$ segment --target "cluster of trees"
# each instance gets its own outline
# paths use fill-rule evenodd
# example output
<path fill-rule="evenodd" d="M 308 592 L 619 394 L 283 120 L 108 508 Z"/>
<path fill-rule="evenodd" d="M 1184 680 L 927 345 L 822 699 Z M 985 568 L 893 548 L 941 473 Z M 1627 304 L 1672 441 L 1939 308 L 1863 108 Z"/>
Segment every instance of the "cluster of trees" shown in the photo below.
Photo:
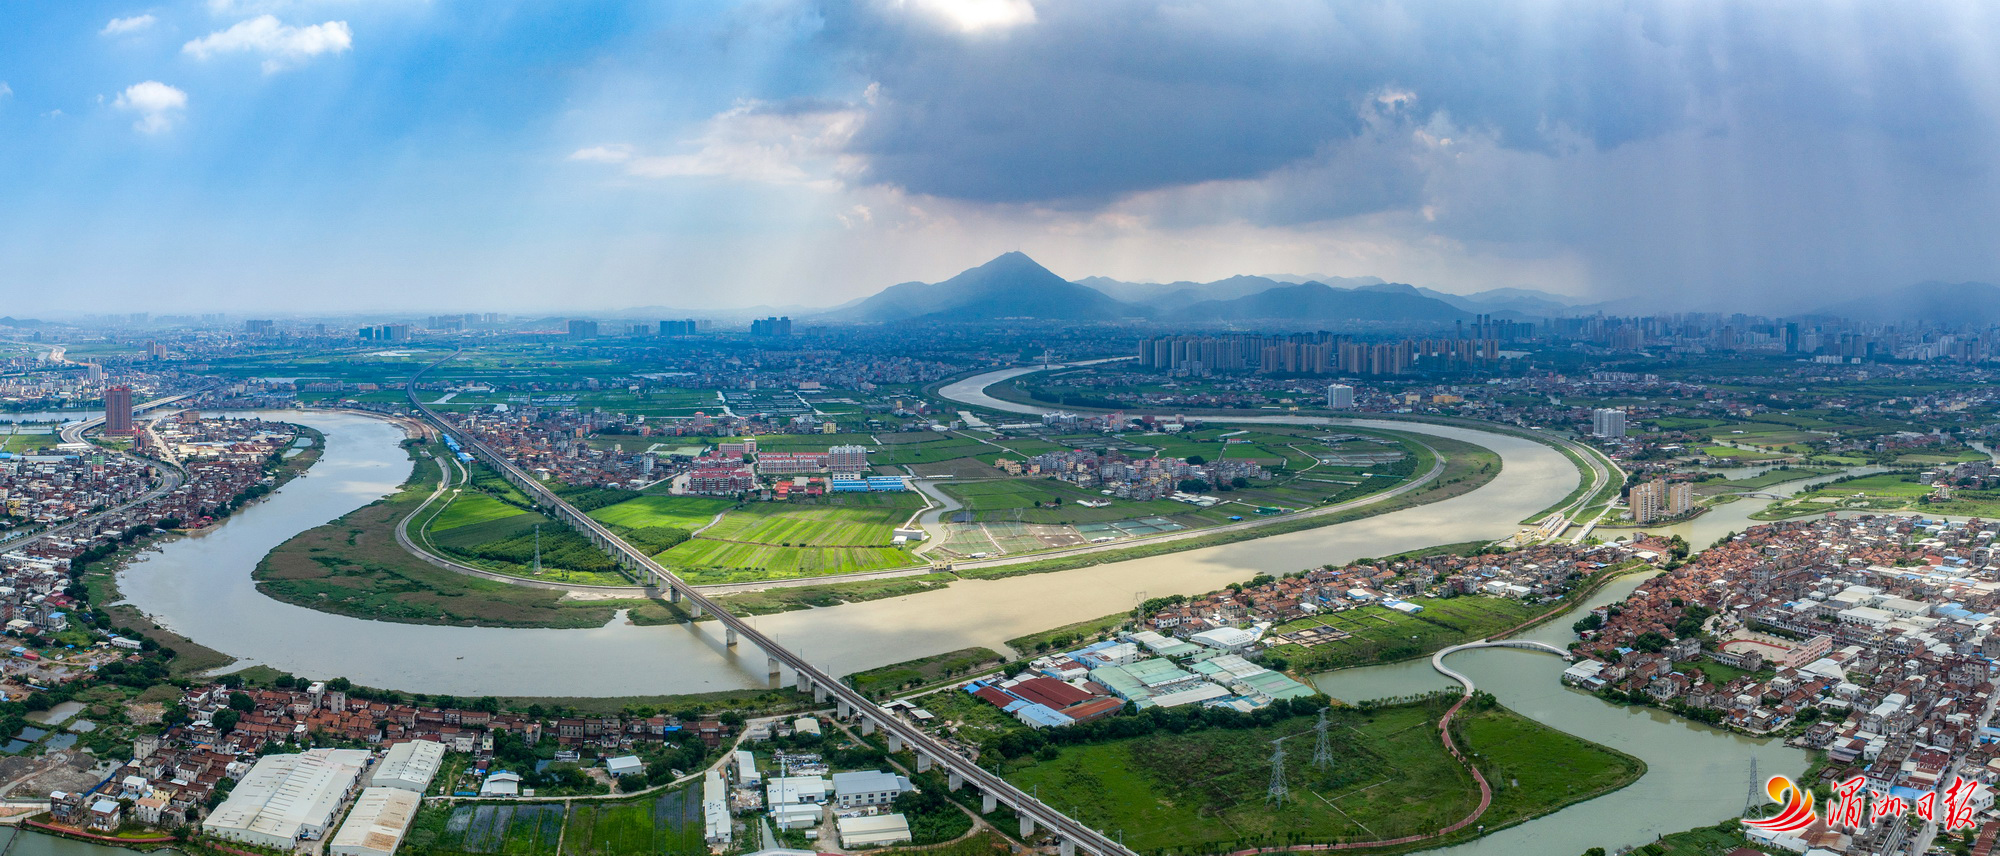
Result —
<path fill-rule="evenodd" d="M 691 536 L 689 531 L 681 528 L 664 526 L 648 526 L 624 531 L 622 535 L 629 542 L 650 554 L 656 554 L 663 552 L 688 540 Z"/>
<path fill-rule="evenodd" d="M 556 489 L 556 493 L 580 511 L 586 512 L 629 500 L 643 495 L 638 491 L 624 489 L 567 486 Z"/>

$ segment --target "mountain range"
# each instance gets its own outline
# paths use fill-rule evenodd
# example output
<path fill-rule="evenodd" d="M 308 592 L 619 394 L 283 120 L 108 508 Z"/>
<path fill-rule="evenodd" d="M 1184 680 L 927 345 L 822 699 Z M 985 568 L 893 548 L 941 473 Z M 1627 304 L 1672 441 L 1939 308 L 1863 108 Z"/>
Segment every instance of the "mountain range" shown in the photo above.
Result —
<path fill-rule="evenodd" d="M 937 283 L 909 282 L 893 285 L 872 296 L 828 310 L 816 317 L 831 321 L 991 320 L 1011 318 L 1070 321 L 1141 319 L 1182 322 L 1276 320 L 1311 323 L 1352 322 L 1447 324 L 1481 314 L 1521 317 L 1559 314 L 1570 307 L 1560 296 L 1524 289 L 1499 289 L 1472 295 L 1453 295 L 1376 278 L 1236 276 L 1210 282 L 1137 283 L 1096 276 L 1067 281 L 1020 252 L 1011 252 Z"/>

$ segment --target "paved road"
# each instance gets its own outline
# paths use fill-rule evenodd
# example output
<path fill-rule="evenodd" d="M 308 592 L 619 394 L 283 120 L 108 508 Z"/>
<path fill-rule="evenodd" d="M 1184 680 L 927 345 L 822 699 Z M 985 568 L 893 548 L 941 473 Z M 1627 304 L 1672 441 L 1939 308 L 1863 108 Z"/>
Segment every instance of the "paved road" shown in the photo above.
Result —
<path fill-rule="evenodd" d="M 1575 540 L 1581 541 L 1595 521 L 1574 521 L 1574 516 L 1587 508 L 1594 494 L 1611 479 L 1611 465 L 1600 453 L 1583 444 L 1548 432 L 1522 430 L 1469 419 L 1401 419 L 1375 414 L 1340 417 L 1281 415 L 1201 415 L 1195 418 L 1214 423 L 1337 426 L 1344 425 L 1427 434 L 1422 425 L 1445 425 L 1513 436 L 1529 436 L 1543 443 L 1567 450 L 1582 459 L 1590 472 L 1590 489 L 1581 492 L 1578 497 L 1552 512 L 1585 526 Z M 1046 366 L 1029 366 L 997 370 L 967 377 L 941 387 L 937 393 L 947 400 L 1004 412 L 1035 415 L 1057 412 L 1060 408 L 1002 400 L 989 395 L 987 388 L 1022 376 L 1051 369 L 1077 367 L 1118 361 L 1114 359 L 1085 361 Z M 1378 501 L 1416 488 L 1414 483 L 1384 494 L 1349 503 L 1346 507 Z M 1025 558 L 991 561 L 996 564 L 1033 560 Z M 1127 410 L 1131 415 L 1150 412 L 1143 410 Z M 1224 530 L 1203 529 L 1200 534 Z M 1251 521 L 1250 526 L 1271 521 Z M 1150 411 L 1161 415 L 1171 411 Z M 1293 519 L 1294 514 L 1278 519 Z"/>

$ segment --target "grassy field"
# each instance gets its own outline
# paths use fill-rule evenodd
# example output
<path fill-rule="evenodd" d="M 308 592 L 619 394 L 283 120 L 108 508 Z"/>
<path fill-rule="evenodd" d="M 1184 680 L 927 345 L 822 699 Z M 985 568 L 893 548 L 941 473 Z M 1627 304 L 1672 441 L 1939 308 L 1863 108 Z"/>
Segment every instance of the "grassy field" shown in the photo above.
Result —
<path fill-rule="evenodd" d="M 1932 492 L 1932 487 L 1920 483 L 1915 475 L 1894 473 L 1880 473 L 1855 479 L 1826 484 L 1793 498 L 1777 502 L 1751 515 L 1755 520 L 1775 520 L 1841 509 L 1896 510 L 1914 507 L 1918 499 Z M 1945 504 L 1929 509 L 1941 514 L 1954 513 L 1977 513 L 1975 504 L 1968 499 L 1965 511 L 1948 511 Z"/>
<path fill-rule="evenodd" d="M 1549 604 L 1529 605 L 1514 599 L 1480 595 L 1465 595 L 1443 599 L 1413 598 L 1409 601 L 1424 608 L 1415 616 L 1380 606 L 1368 606 L 1306 618 L 1280 626 L 1275 632 L 1288 633 L 1314 626 L 1330 627 L 1348 633 L 1350 637 L 1308 646 L 1278 645 L 1271 650 L 1291 661 L 1297 669 L 1314 671 L 1405 659 L 1471 640 L 1482 638 L 1518 625 L 1552 608 Z"/>
<path fill-rule="evenodd" d="M 428 528 L 435 532 L 524 514 L 521 508 L 506 503 L 483 493 L 467 491 L 453 498 L 431 522 Z"/>
<path fill-rule="evenodd" d="M 1128 520 L 1147 516 L 1186 517 L 1185 525 L 1208 525 L 1223 519 L 1228 515 L 1212 510 L 1204 515 L 1191 505 L 1170 500 L 1134 501 L 1111 499 L 1108 507 L 1092 508 L 1077 504 L 1079 500 L 1103 501 L 1109 498 L 1051 478 L 1036 479 L 1014 479 L 939 485 L 942 491 L 963 503 L 975 522 L 1016 522 L 1057 525 Z"/>
<path fill-rule="evenodd" d="M 836 495 L 813 501 L 750 504 L 727 511 L 719 522 L 697 536 L 655 557 L 697 583 L 732 582 L 849 573 L 907 567 L 923 563 L 905 549 L 889 546 L 893 531 L 924 503 L 920 495 L 906 492 Z"/>
<path fill-rule="evenodd" d="M 1703 483 L 1697 487 L 1712 488 L 1717 486 L 1741 490 L 1756 490 L 1790 482 L 1836 474 L 1842 471 L 1836 468 L 1820 467 L 1779 467 L 1751 477 Z"/>
<path fill-rule="evenodd" d="M 1263 728 L 1168 733 L 1062 748 L 1054 760 L 1026 759 L 1010 763 L 1004 774 L 1018 786 L 1036 789 L 1044 801 L 1100 829 L 1124 833 L 1126 845 L 1141 851 L 1179 846 L 1199 852 L 1255 845 L 1376 840 L 1431 831 L 1464 817 L 1477 805 L 1478 792 L 1471 775 L 1444 750 L 1434 724 L 1449 702 L 1434 700 L 1371 710 L 1336 709 L 1329 715 L 1339 737 L 1331 742 L 1334 762 L 1323 768 L 1313 763 L 1313 717 L 1294 717 Z M 1490 779 L 1503 783 L 1482 823 L 1489 827 L 1542 814 L 1579 798 L 1628 783 L 1642 771 L 1639 761 L 1547 728 L 1498 707 L 1461 714 L 1460 732 L 1470 750 L 1478 752 Z M 1286 738 L 1286 775 L 1292 798 L 1281 808 L 1266 803 L 1273 740 Z"/>

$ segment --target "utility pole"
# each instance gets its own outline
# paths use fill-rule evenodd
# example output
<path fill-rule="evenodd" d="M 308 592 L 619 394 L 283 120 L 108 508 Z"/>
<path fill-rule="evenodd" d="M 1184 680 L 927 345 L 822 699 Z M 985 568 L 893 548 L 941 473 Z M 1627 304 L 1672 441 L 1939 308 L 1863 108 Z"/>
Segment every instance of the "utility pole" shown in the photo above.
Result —
<path fill-rule="evenodd" d="M 1763 789 L 1759 780 L 1757 758 L 1753 755 L 1750 759 L 1750 781 L 1744 809 L 1742 816 L 1748 817 L 1764 800 Z"/>

